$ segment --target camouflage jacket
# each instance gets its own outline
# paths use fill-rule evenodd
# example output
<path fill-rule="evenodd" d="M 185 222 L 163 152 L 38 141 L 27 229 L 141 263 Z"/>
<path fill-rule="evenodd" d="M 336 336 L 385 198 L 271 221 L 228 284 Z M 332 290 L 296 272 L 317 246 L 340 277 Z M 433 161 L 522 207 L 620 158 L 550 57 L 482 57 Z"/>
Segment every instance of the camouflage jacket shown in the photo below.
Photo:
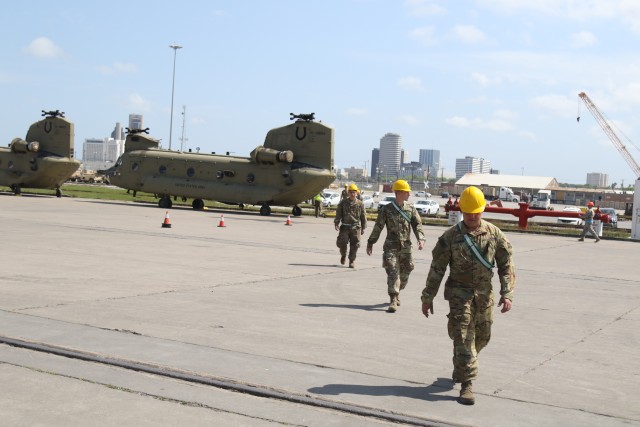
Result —
<path fill-rule="evenodd" d="M 366 229 L 367 221 L 365 213 L 365 209 L 362 201 L 356 199 L 356 200 L 352 202 L 348 199 L 344 199 L 338 204 L 334 221 L 335 225 L 340 225 L 341 221 L 343 226 L 350 226 L 353 228 L 362 228 L 362 230 Z"/>
<path fill-rule="evenodd" d="M 492 269 L 486 268 L 474 254 L 464 238 L 467 233 L 485 259 L 491 264 L 496 265 L 501 286 L 500 295 L 513 301 L 513 292 L 516 284 L 515 269 L 512 257 L 512 247 L 500 229 L 492 224 L 482 220 L 478 229 L 470 232 L 463 222 L 448 229 L 439 239 L 432 252 L 433 258 L 421 299 L 423 303 L 432 303 L 437 293 L 448 265 L 450 270 L 449 276 L 445 284 L 444 298 L 448 300 L 452 297 L 458 297 L 464 300 L 469 300 L 478 295 L 490 298 L 492 290 L 491 280 L 494 274 Z"/>
<path fill-rule="evenodd" d="M 383 248 L 384 251 L 395 249 L 411 248 L 411 243 L 410 238 L 412 229 L 418 240 L 424 241 L 425 237 L 422 228 L 421 218 L 416 209 L 412 204 L 405 202 L 401 208 L 393 202 L 384 206 L 379 212 L 371 234 L 368 239 L 368 245 L 371 246 L 376 243 L 383 229 L 387 226 L 387 234 Z"/>

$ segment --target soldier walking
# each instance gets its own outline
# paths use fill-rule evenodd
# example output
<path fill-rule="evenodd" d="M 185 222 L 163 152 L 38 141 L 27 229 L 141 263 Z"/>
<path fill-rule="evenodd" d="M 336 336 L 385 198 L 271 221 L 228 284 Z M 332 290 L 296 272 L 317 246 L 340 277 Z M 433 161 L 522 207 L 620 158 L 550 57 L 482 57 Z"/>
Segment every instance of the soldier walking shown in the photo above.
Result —
<path fill-rule="evenodd" d="M 345 264 L 347 255 L 347 246 L 349 246 L 349 268 L 355 268 L 355 261 L 357 252 L 360 245 L 360 238 L 366 228 L 367 222 L 364 206 L 362 202 L 356 198 L 359 189 L 354 183 L 347 187 L 348 197 L 340 201 L 337 207 L 334 223 L 335 229 L 339 232 L 336 243 L 337 247 L 340 249 L 341 257 L 340 261 L 343 266 Z"/>
<path fill-rule="evenodd" d="M 410 273 L 414 268 L 412 254 L 411 231 L 413 230 L 418 242 L 418 249 L 423 250 L 425 240 L 420 216 L 414 206 L 408 202 L 411 189 L 406 180 L 398 180 L 392 185 L 396 198 L 395 202 L 387 204 L 379 211 L 377 219 L 369 238 L 366 251 L 368 255 L 372 254 L 373 245 L 377 242 L 382 231 L 386 225 L 387 235 L 383 247 L 383 265 L 387 274 L 387 283 L 390 300 L 388 312 L 394 313 L 400 304 L 399 294 L 407 285 Z"/>
<path fill-rule="evenodd" d="M 448 229 L 439 239 L 432 252 L 433 258 L 424 289 L 421 296 L 423 313 L 427 318 L 434 313 L 434 300 L 448 265 L 450 270 L 448 279 L 445 283 L 444 298 L 449 301 L 448 332 L 453 342 L 453 382 L 462 384 L 458 402 L 467 405 L 474 405 L 475 399 L 472 390 L 472 381 L 477 377 L 478 365 L 478 353 L 489 343 L 493 318 L 493 293 L 491 281 L 493 274 L 493 268 L 496 263 L 501 286 L 498 307 L 502 306 L 501 312 L 506 313 L 511 309 L 516 278 L 511 245 L 499 228 L 481 219 L 486 204 L 483 193 L 476 187 L 469 187 L 463 191 L 459 204 L 464 220 Z"/>

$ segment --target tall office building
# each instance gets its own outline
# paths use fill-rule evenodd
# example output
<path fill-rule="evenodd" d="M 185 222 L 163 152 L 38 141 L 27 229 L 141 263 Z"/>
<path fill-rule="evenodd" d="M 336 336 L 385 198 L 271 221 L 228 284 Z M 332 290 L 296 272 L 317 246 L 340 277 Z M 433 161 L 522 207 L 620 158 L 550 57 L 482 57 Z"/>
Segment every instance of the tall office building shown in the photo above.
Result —
<path fill-rule="evenodd" d="M 372 179 L 377 180 L 378 179 L 378 175 L 377 171 L 379 166 L 379 156 L 380 152 L 379 148 L 375 148 L 372 150 L 371 161 L 371 166 L 370 175 Z"/>
<path fill-rule="evenodd" d="M 423 170 L 428 172 L 428 177 L 434 178 L 438 176 L 438 172 L 440 168 L 440 150 L 428 149 L 420 149 L 419 154 L 419 162 L 423 165 Z"/>
<path fill-rule="evenodd" d="M 386 176 L 392 176 L 397 175 L 400 169 L 402 152 L 402 138 L 399 134 L 391 133 L 387 133 L 380 139 L 380 148 L 379 169 L 380 173 Z"/>
<path fill-rule="evenodd" d="M 461 159 L 456 159 L 456 165 L 455 169 L 456 173 L 456 179 L 459 179 L 467 173 L 487 173 L 487 174 L 491 172 L 491 162 L 482 158 L 478 158 L 467 156 Z"/>
<path fill-rule="evenodd" d="M 111 138 L 115 140 L 123 140 L 125 139 L 124 130 L 119 122 L 117 122 L 114 130 L 111 134 Z"/>
<path fill-rule="evenodd" d="M 591 186 L 600 187 L 598 188 L 608 187 L 608 174 L 601 173 L 597 173 L 593 172 L 595 173 L 587 173 L 587 175 L 586 184 Z"/>
<path fill-rule="evenodd" d="M 143 120 L 143 115 L 135 114 L 129 114 L 129 129 L 144 129 Z"/>

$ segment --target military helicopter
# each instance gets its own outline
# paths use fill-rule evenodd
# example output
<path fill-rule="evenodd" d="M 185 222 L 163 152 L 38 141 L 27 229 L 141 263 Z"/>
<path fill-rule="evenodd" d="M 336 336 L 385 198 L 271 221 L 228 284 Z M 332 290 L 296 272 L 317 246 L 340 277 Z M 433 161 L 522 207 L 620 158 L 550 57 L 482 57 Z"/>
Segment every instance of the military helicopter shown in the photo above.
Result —
<path fill-rule="evenodd" d="M 42 114 L 45 118 L 31 125 L 24 140 L 20 138 L 14 138 L 8 147 L 0 147 L 0 185 L 9 186 L 15 195 L 20 195 L 23 188 L 55 188 L 57 197 L 62 197 L 60 187 L 80 167 L 80 162 L 74 159 L 74 124 L 64 118 L 64 113 L 57 110 L 48 112 L 43 110 Z"/>
<path fill-rule="evenodd" d="M 102 172 L 109 176 L 111 184 L 134 192 L 143 191 L 161 196 L 157 205 L 162 208 L 169 208 L 173 205 L 170 197 L 193 198 L 192 207 L 199 210 L 205 207 L 204 198 L 244 208 L 245 204 L 260 205 L 260 215 L 271 215 L 271 205 L 293 206 L 292 213 L 295 217 L 301 215 L 302 211 L 298 204 L 311 198 L 334 181 L 334 129 L 314 121 L 314 114 L 291 114 L 292 124 L 270 130 L 267 134 L 263 145 L 258 146 L 246 157 L 174 151 L 160 149 L 158 140 L 148 136 L 148 128 L 143 130 L 129 130 L 125 142 L 125 151 L 112 168 Z"/>

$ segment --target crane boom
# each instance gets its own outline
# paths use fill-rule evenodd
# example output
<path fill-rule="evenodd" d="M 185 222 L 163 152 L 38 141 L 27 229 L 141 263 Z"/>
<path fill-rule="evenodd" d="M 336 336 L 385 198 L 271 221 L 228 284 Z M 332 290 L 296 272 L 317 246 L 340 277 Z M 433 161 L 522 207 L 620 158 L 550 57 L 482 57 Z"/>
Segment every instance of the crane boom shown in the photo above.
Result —
<path fill-rule="evenodd" d="M 620 140 L 597 107 L 584 91 L 578 95 L 582 99 L 586 106 L 617 149 L 629 165 L 636 176 L 636 177 L 640 177 L 640 166 L 631 155 L 624 144 Z"/>

